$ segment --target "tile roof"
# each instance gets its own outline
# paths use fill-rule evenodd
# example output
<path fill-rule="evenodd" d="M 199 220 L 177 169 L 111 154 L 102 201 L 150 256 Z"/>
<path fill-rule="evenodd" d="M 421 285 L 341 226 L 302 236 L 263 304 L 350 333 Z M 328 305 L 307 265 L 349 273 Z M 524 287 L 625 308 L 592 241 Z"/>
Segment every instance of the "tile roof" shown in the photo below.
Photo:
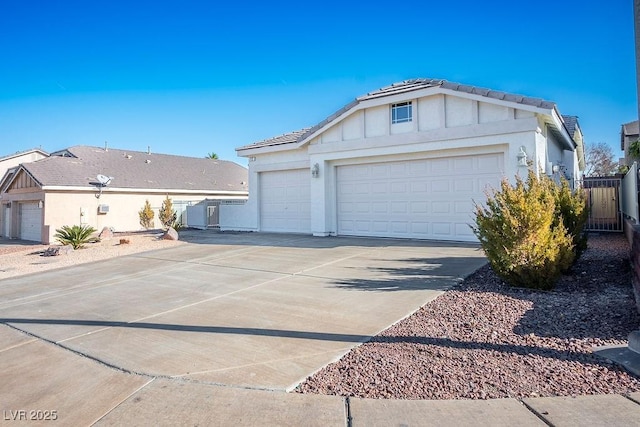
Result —
<path fill-rule="evenodd" d="M 556 107 L 555 103 L 538 98 L 528 97 L 479 87 L 460 84 L 440 79 L 417 78 L 403 81 L 387 86 L 358 97 L 353 101 L 314 126 L 251 144 L 236 148 L 236 151 L 270 146 L 296 143 L 301 141 L 358 104 L 362 101 L 400 94 L 417 90 L 435 87 L 482 96 L 489 98 L 547 109 L 552 109 Z"/>
<path fill-rule="evenodd" d="M 244 147 L 240 147 L 235 150 L 240 150 L 246 148 L 256 148 L 264 146 L 272 146 L 293 143 L 297 142 L 300 138 L 308 132 L 312 128 L 308 127 L 303 129 L 292 132 L 267 139 Z"/>
<path fill-rule="evenodd" d="M 53 154 L 64 153 L 72 156 L 56 155 L 31 163 L 21 165 L 41 186 L 58 186 L 95 187 L 97 173 L 114 177 L 109 187 L 133 189 L 156 189 L 210 191 L 247 191 L 248 172 L 246 168 L 229 161 L 142 152 L 109 148 L 108 150 L 99 147 L 83 146 L 75 146 Z"/>

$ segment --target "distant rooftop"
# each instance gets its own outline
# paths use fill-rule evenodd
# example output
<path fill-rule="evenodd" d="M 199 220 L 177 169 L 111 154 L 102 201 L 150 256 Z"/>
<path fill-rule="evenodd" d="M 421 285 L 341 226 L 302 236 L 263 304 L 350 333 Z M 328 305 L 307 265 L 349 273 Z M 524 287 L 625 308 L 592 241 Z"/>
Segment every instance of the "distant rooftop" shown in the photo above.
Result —
<path fill-rule="evenodd" d="M 95 185 L 97 174 L 114 177 L 111 187 L 124 188 L 218 191 L 247 191 L 248 172 L 246 168 L 230 161 L 188 157 L 117 149 L 86 146 L 74 146 L 55 152 L 49 157 L 36 162 L 21 165 L 41 186 L 62 186 L 89 187 Z"/>
<path fill-rule="evenodd" d="M 27 150 L 21 151 L 11 154 L 0 157 L 0 161 L 2 161 L 21 156 L 33 153 L 39 153 L 45 156 L 49 156 L 49 153 L 39 148 L 33 148 Z"/>

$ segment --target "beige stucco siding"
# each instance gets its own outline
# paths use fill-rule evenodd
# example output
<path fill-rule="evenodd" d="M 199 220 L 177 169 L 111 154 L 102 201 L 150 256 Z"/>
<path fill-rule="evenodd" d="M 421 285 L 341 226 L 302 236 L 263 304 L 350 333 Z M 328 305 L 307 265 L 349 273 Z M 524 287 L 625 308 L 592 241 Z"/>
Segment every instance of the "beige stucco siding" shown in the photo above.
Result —
<path fill-rule="evenodd" d="M 138 212 L 144 207 L 145 199 L 149 201 L 155 213 L 155 227 L 160 228 L 158 213 L 167 194 L 174 203 L 177 201 L 197 203 L 205 199 L 246 199 L 246 196 L 217 196 L 210 194 L 193 194 L 169 193 L 161 194 L 121 193 L 104 190 L 98 199 L 96 191 L 88 192 L 47 192 L 44 204 L 44 224 L 48 231 L 44 231 L 49 244 L 54 241 L 55 230 L 63 225 L 86 224 L 100 230 L 105 227 L 111 227 L 117 231 L 135 231 L 143 229 L 139 222 Z M 108 205 L 108 213 L 99 215 L 98 210 L 99 205 Z"/>

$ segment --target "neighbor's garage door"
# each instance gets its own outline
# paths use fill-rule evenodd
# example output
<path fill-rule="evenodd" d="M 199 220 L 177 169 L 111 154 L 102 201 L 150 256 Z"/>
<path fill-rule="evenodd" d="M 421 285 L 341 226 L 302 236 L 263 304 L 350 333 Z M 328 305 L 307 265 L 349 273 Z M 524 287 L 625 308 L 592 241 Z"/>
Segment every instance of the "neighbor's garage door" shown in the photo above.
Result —
<path fill-rule="evenodd" d="M 260 231 L 278 232 L 311 233 L 310 216 L 310 173 L 308 169 L 295 169 L 297 170 L 276 171 L 260 173 Z"/>
<path fill-rule="evenodd" d="M 345 235 L 415 238 L 464 241 L 476 241 L 469 225 L 473 220 L 473 200 L 480 202 L 486 199 L 484 191 L 488 184 L 497 189 L 502 175 L 504 153 L 482 155 L 341 166 L 337 167 L 338 234 Z"/>
<path fill-rule="evenodd" d="M 42 209 L 38 207 L 38 202 L 33 203 L 20 203 L 19 207 L 20 213 L 20 239 L 34 241 L 41 241 L 42 219 Z"/>

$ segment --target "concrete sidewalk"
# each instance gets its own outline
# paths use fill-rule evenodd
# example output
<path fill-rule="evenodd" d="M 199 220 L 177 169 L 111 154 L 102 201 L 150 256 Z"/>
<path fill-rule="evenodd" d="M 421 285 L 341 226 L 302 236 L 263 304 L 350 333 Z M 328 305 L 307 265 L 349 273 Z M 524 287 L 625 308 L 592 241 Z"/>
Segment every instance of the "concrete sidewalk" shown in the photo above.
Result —
<path fill-rule="evenodd" d="M 184 233 L 192 244 L 85 265 L 0 281 L 0 423 L 8 425 L 28 425 L 28 421 L 55 420 L 56 425 L 368 425 L 584 425 L 640 425 L 640 395 L 513 400 L 467 401 L 405 401 L 361 399 L 289 393 L 300 381 L 364 341 L 422 306 L 485 262 L 481 252 L 473 245 L 376 239 L 321 238 L 279 235 Z"/>

